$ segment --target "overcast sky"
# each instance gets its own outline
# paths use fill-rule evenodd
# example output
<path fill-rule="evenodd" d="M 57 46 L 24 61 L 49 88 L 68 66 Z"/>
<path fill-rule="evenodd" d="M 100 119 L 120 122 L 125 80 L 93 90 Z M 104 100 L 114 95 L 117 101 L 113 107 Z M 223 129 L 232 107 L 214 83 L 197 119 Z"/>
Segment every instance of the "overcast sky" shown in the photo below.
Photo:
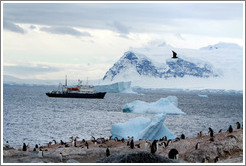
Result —
<path fill-rule="evenodd" d="M 3 3 L 3 56 L 4 74 L 14 76 L 19 78 L 40 79 L 62 79 L 66 75 L 73 79 L 87 79 L 101 79 L 109 68 L 130 48 L 137 48 L 146 47 L 151 43 L 166 43 L 178 48 L 188 48 L 197 49 L 204 46 L 221 42 L 231 42 L 243 45 L 243 3 L 229 3 L 224 3 Z"/>

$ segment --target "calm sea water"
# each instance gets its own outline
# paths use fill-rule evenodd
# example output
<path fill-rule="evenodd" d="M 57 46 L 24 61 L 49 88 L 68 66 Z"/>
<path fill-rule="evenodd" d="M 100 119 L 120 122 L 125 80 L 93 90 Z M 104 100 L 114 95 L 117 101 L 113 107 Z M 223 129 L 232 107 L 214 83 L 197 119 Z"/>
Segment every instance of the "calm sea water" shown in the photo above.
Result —
<path fill-rule="evenodd" d="M 140 94 L 129 94 L 107 93 L 104 99 L 82 99 L 60 98 L 50 98 L 45 95 L 46 92 L 55 89 L 51 87 L 10 86 L 4 85 L 3 92 L 3 142 L 9 141 L 12 146 L 22 146 L 23 143 L 30 143 L 32 147 L 36 144 L 44 144 L 49 142 L 54 139 L 58 141 L 68 141 L 70 136 L 77 136 L 81 139 L 90 139 L 91 136 L 98 137 L 109 137 L 112 124 L 120 122 L 125 122 L 132 118 L 141 116 L 150 118 L 155 115 L 147 114 L 139 114 L 123 113 L 122 110 L 125 104 L 135 100 L 141 100 L 149 102 L 157 101 L 161 98 L 171 95 L 178 97 L 178 107 L 187 115 L 168 115 L 164 123 L 176 136 L 180 136 L 183 132 L 187 137 L 193 137 L 200 131 L 208 132 L 208 127 L 212 127 L 216 133 L 221 129 L 227 130 L 230 124 L 235 128 L 235 124 L 238 120 L 241 124 L 243 121 L 243 94 L 226 94 L 190 92 L 167 91 L 157 92 L 159 91 L 140 92 Z M 206 95 L 209 97 L 199 97 L 200 94 Z"/>

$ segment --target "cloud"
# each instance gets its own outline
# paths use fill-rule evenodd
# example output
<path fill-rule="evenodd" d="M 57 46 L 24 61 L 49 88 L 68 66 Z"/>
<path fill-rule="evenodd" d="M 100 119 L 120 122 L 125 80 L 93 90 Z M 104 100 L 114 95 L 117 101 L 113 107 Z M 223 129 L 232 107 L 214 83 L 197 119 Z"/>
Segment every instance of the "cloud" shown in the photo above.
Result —
<path fill-rule="evenodd" d="M 10 31 L 15 32 L 22 34 L 26 33 L 25 32 L 24 29 L 17 25 L 11 22 L 4 20 L 3 21 L 3 28 Z"/>
<path fill-rule="evenodd" d="M 114 21 L 113 24 L 113 25 L 117 32 L 124 34 L 128 34 L 129 32 L 128 28 L 119 22 L 118 21 Z"/>
<path fill-rule="evenodd" d="M 60 71 L 60 69 L 55 67 L 47 66 L 49 65 L 44 65 L 40 64 L 36 65 L 26 64 L 22 64 L 24 65 L 4 65 L 3 68 L 4 72 L 10 74 L 28 75 L 32 75 L 46 73 L 55 72 Z"/>
<path fill-rule="evenodd" d="M 28 28 L 32 29 L 36 29 L 38 28 L 34 25 L 30 25 L 30 27 Z"/>
<path fill-rule="evenodd" d="M 81 36 L 90 37 L 91 35 L 90 33 L 86 32 L 81 32 L 73 28 L 69 27 L 43 27 L 39 29 L 42 31 L 43 31 L 54 34 L 61 34 L 75 36 L 79 37 Z"/>

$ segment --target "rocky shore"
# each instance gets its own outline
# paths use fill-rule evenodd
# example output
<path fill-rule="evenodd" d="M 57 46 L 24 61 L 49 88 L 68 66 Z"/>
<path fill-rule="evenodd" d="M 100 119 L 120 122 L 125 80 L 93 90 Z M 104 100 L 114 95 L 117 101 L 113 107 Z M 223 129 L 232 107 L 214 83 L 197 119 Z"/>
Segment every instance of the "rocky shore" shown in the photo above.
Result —
<path fill-rule="evenodd" d="M 152 141 L 140 140 L 135 140 L 130 146 L 130 141 L 124 140 L 98 138 L 93 138 L 90 140 L 84 140 L 77 138 L 76 141 L 66 143 L 62 142 L 56 143 L 54 140 L 45 146 L 33 147 L 27 147 L 27 151 L 23 151 L 23 147 L 19 148 L 15 148 L 10 146 L 4 147 L 3 154 L 3 163 L 97 163 L 95 162 L 102 163 L 102 162 L 109 163 L 118 163 L 123 162 L 134 163 L 162 163 L 167 162 L 190 163 L 200 163 L 204 162 L 213 163 L 217 162 L 220 163 L 243 163 L 243 129 L 238 129 L 231 132 L 225 131 L 227 132 L 214 133 L 212 136 L 207 134 L 199 133 L 197 137 L 191 138 L 185 138 L 185 136 L 171 140 L 162 139 L 157 141 L 155 150 L 151 152 Z M 175 160 L 170 158 L 169 153 L 171 149 L 176 149 L 178 152 L 178 156 Z M 108 152 L 106 155 L 106 150 L 108 147 Z M 168 143 L 168 147 L 164 145 Z"/>

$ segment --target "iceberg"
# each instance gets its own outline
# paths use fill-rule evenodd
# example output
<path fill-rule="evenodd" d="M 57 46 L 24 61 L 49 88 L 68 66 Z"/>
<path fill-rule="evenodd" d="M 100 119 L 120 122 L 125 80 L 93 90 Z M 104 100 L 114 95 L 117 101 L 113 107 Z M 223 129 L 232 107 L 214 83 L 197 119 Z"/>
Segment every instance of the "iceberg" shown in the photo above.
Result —
<path fill-rule="evenodd" d="M 98 85 L 94 86 L 94 88 L 97 92 L 101 92 L 116 93 L 136 93 L 132 91 L 131 87 L 131 83 L 130 81 L 128 82 L 117 82 L 112 84 L 104 85 Z"/>
<path fill-rule="evenodd" d="M 150 103 L 144 102 L 145 101 L 136 100 L 132 102 L 125 105 L 123 109 L 123 112 L 130 113 L 155 114 L 166 113 L 164 114 L 171 115 L 184 115 L 185 113 L 178 108 L 178 100 L 176 96 L 167 96 L 169 97 L 159 99 L 158 101 Z"/>
<path fill-rule="evenodd" d="M 139 117 L 135 118 L 123 123 L 117 123 L 112 125 L 111 132 L 112 136 L 120 139 L 122 138 L 126 139 L 133 136 L 135 141 L 136 140 L 142 139 L 147 140 L 145 139 L 151 140 L 160 139 L 166 136 L 168 140 L 169 139 L 173 139 L 177 137 L 163 124 L 163 123 L 166 117 L 166 116 L 165 112 L 164 114 L 160 114 L 156 115 L 150 119 L 148 118 L 143 117 Z"/>

